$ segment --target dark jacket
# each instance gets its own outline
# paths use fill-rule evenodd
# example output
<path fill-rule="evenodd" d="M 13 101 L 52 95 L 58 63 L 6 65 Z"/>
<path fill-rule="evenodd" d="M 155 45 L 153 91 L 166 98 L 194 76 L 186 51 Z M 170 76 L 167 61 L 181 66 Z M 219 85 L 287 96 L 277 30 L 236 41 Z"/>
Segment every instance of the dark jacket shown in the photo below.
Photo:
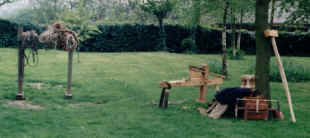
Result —
<path fill-rule="evenodd" d="M 217 101 L 218 101 L 222 104 L 235 105 L 237 101 L 237 98 L 242 98 L 246 96 L 251 96 L 249 95 L 253 94 L 252 90 L 248 88 L 228 88 L 221 90 L 222 91 L 216 93 L 215 97 Z"/>

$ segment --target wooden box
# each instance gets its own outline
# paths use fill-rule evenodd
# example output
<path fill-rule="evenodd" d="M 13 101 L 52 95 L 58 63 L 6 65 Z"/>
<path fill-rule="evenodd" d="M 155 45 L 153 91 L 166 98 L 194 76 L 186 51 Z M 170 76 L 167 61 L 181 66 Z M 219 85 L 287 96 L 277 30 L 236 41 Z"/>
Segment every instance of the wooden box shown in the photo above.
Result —
<path fill-rule="evenodd" d="M 244 105 L 245 106 L 244 111 L 244 119 L 247 120 L 268 120 L 268 116 L 269 110 L 268 105 L 268 101 L 266 101 L 261 97 L 249 97 L 247 101 L 246 99 Z"/>

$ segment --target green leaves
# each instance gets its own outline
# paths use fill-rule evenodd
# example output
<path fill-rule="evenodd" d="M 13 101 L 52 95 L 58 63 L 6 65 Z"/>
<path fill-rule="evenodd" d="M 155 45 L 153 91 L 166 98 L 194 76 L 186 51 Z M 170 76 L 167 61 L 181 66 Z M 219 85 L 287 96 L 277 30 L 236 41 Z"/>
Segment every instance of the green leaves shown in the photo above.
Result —
<path fill-rule="evenodd" d="M 100 33 L 100 31 L 97 26 L 96 23 L 92 22 L 91 19 L 93 16 L 93 14 L 85 8 L 84 7 L 84 0 L 79 0 L 78 7 L 77 9 L 71 10 L 65 10 L 59 17 L 66 25 L 67 26 L 74 30 L 78 33 L 80 41 L 83 41 L 88 39 L 93 35 Z"/>
<path fill-rule="evenodd" d="M 147 2 L 141 5 L 140 6 L 142 10 L 150 14 L 154 15 L 159 19 L 161 19 L 166 18 L 166 17 L 173 9 L 176 3 L 176 1 L 172 0 L 160 0 L 162 1 L 154 0 L 147 0 Z"/>
<path fill-rule="evenodd" d="M 285 0 L 280 4 L 282 11 L 282 12 L 291 13 L 288 18 L 288 21 L 286 22 L 292 23 L 296 23 L 309 24 L 310 22 L 310 1 L 308 0 Z"/>

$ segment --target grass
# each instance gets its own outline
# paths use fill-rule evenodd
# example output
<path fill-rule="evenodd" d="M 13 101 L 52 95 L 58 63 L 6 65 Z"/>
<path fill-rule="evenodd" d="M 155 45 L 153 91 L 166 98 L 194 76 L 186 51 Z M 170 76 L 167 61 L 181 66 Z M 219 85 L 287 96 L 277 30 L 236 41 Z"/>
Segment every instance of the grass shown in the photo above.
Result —
<path fill-rule="evenodd" d="M 284 91 L 281 83 L 271 83 L 272 97 L 281 100 L 281 108 L 286 120 L 280 121 L 247 121 L 230 118 L 224 118 L 217 120 L 213 120 L 199 114 L 195 108 L 202 106 L 194 102 L 198 95 L 198 88 L 190 87 L 174 88 L 171 92 L 170 101 L 186 101 L 181 105 L 174 105 L 164 110 L 150 104 L 151 101 L 158 102 L 160 94 L 159 84 L 160 80 L 170 80 L 186 78 L 189 64 L 196 65 L 220 59 L 220 55 L 191 55 L 160 53 L 80 53 L 81 63 L 74 63 L 73 84 L 73 100 L 63 100 L 66 81 L 67 53 L 62 51 L 39 51 L 40 61 L 39 65 L 25 68 L 25 82 L 41 82 L 47 86 L 39 90 L 31 87 L 25 87 L 25 95 L 29 103 L 42 106 L 44 110 L 30 110 L 3 106 L 9 101 L 13 100 L 17 91 L 17 58 L 15 49 L 0 49 L 0 137 L 7 138 L 19 137 L 26 138 L 63 138 L 67 137 L 84 138 L 126 137 L 141 138 L 156 138 L 163 137 L 167 138 L 182 137 L 186 138 L 219 137 L 239 138 L 286 137 L 310 137 L 310 106 L 309 96 L 310 82 L 289 83 L 291 91 L 297 120 L 296 124 L 289 122 L 289 111 Z M 230 76 L 221 87 L 240 87 L 240 75 L 249 68 L 249 64 L 256 60 L 252 56 L 246 56 L 244 60 L 229 60 L 228 64 Z M 310 58 L 286 57 L 284 58 L 294 58 L 295 61 L 310 66 Z M 210 87 L 207 99 L 211 100 L 216 88 Z M 181 106 L 189 106 L 189 110 L 183 110 Z"/>

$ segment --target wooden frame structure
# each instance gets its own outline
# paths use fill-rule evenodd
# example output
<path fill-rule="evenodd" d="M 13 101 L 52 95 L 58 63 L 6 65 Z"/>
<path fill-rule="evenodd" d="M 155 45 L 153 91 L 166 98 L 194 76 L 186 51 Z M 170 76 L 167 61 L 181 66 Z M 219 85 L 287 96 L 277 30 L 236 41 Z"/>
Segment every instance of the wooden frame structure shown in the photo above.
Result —
<path fill-rule="evenodd" d="M 191 86 L 200 86 L 200 92 L 199 90 L 200 95 L 199 99 L 197 99 L 198 102 L 203 103 L 207 103 L 206 100 L 206 95 L 208 91 L 208 86 L 210 86 L 215 85 L 218 92 L 219 88 L 219 85 L 223 83 L 223 78 L 225 78 L 225 76 L 210 72 L 209 73 L 209 68 L 207 64 L 205 64 L 200 67 L 194 66 L 189 65 L 189 77 L 190 78 L 186 79 L 171 81 L 164 81 L 160 82 L 160 88 L 162 88 L 162 91 L 159 104 L 159 108 L 160 107 L 168 108 L 168 103 L 169 91 L 172 87 Z M 216 78 L 209 78 L 209 76 L 212 76 Z"/>
<path fill-rule="evenodd" d="M 18 42 L 19 46 L 18 51 L 18 92 L 16 96 L 16 100 L 25 100 L 23 88 L 24 81 L 24 77 L 25 59 L 25 46 L 23 42 L 22 42 L 24 37 L 23 32 L 23 28 L 19 26 L 18 29 Z M 68 63 L 67 82 L 67 89 L 65 95 L 65 99 L 72 99 L 72 89 L 71 91 L 72 83 L 72 72 L 73 54 L 74 49 L 68 49 Z"/>
<path fill-rule="evenodd" d="M 291 97 L 290 91 L 288 85 L 287 79 L 286 76 L 282 63 L 278 50 L 275 38 L 279 36 L 278 33 L 278 31 L 274 30 L 265 30 L 264 33 L 265 37 L 270 37 L 273 49 L 275 55 L 277 60 L 278 68 L 279 68 L 282 81 L 283 86 L 285 90 L 287 99 L 288 101 L 290 112 L 292 122 L 296 122 L 295 114 L 293 108 Z"/>

